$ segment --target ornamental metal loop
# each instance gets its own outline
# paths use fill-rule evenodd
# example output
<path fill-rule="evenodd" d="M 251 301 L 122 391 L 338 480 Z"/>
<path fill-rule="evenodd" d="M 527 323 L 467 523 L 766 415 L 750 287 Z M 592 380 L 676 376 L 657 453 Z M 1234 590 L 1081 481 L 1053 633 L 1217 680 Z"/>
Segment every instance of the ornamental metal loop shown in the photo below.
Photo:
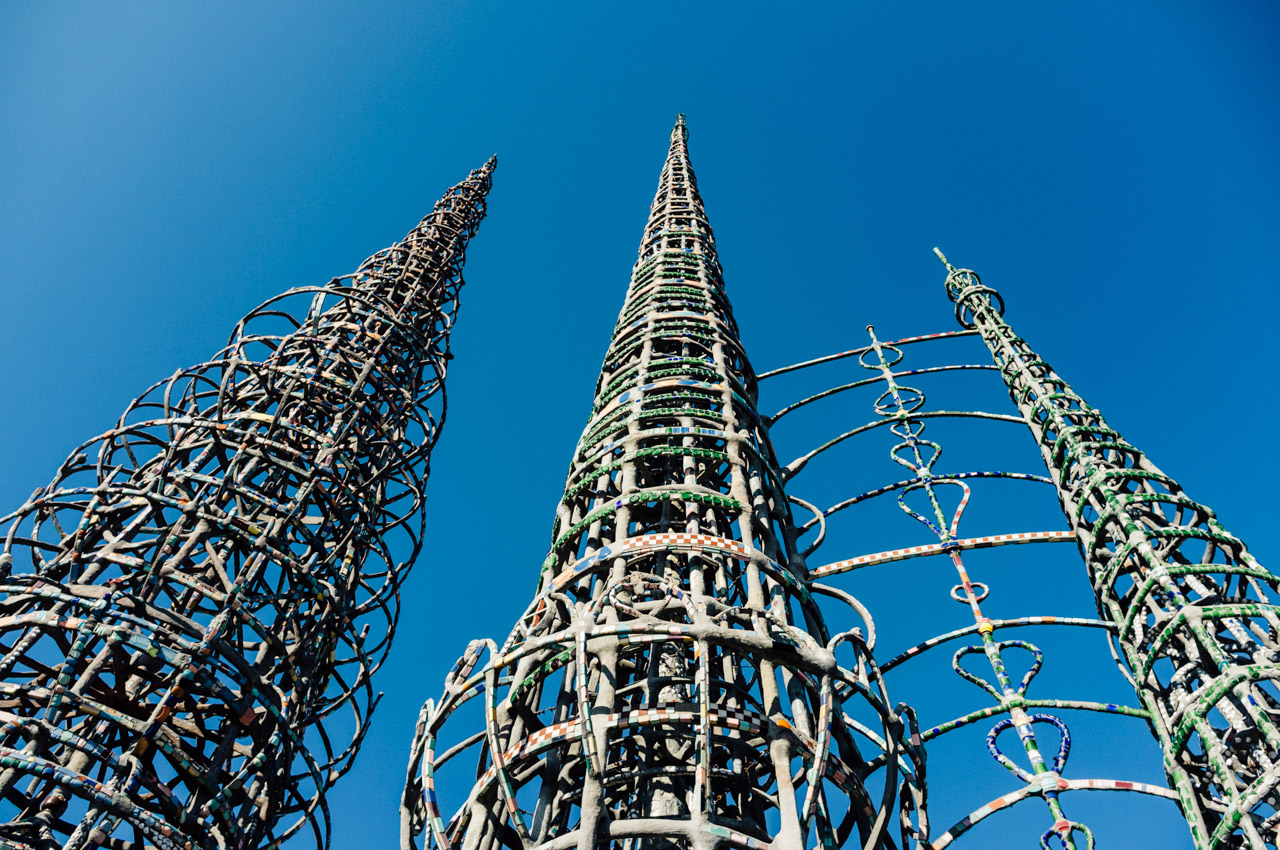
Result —
<path fill-rule="evenodd" d="M 888 450 L 891 461 L 908 470 L 911 477 L 861 493 L 818 512 L 800 527 L 801 536 L 818 526 L 825 535 L 832 516 L 869 500 L 893 494 L 901 510 L 927 528 L 938 542 L 863 555 L 811 568 L 811 576 L 825 578 L 882 564 L 944 554 L 951 560 L 960 580 L 949 595 L 970 608 L 974 624 L 923 641 L 897 654 L 880 668 L 884 674 L 943 644 L 976 636 L 979 642 L 964 645 L 952 658 L 953 671 L 991 696 L 996 704 L 920 731 L 918 739 L 923 753 L 941 735 L 992 718 L 998 718 L 988 734 L 988 754 L 1023 784 L 1017 789 L 981 806 L 940 834 L 924 834 L 921 841 L 941 850 L 993 814 L 1025 800 L 1040 798 L 1046 806 L 1047 828 L 1040 837 L 1041 846 L 1083 849 L 1095 846 L 1090 827 L 1067 816 L 1062 796 L 1072 790 L 1121 790 L 1172 799 L 1177 796 L 1168 789 L 1139 782 L 1099 778 L 1073 779 L 1063 775 L 1071 745 L 1070 731 L 1057 711 L 1091 711 L 1146 719 L 1145 709 L 1081 699 L 1049 699 L 1027 694 L 1045 659 L 1039 647 L 1027 640 L 994 638 L 998 630 L 1031 626 L 1067 626 L 1099 629 L 1112 636 L 1119 628 L 1107 620 L 1080 617 L 1032 616 L 991 619 L 981 606 L 994 588 L 971 577 L 963 553 L 995 546 L 1074 542 L 1074 531 L 1021 532 L 962 538 L 961 520 L 972 495 L 968 485 L 974 480 L 1011 480 L 1053 485 L 1047 476 L 995 470 L 939 472 L 944 446 L 924 435 L 927 423 L 939 413 L 928 409 L 924 392 L 900 382 L 907 377 L 971 371 L 998 370 L 999 366 L 968 364 L 911 369 L 904 368 L 903 346 L 976 335 L 974 330 L 910 337 L 889 343 L 881 342 L 868 325 L 870 345 L 766 373 L 774 376 L 850 357 L 877 376 L 824 390 L 785 408 L 771 420 L 775 423 L 788 412 L 846 390 L 875 387 L 879 394 L 871 404 L 880 421 L 899 441 Z M 788 465 L 788 487 L 795 488 L 794 478 L 814 457 L 846 439 L 873 431 L 875 422 L 840 435 Z M 1051 727 L 1058 735 L 1056 756 L 1046 760 L 1036 726 Z M 1025 423 L 1025 416 L 1012 417 L 980 411 L 946 411 L 949 416 Z M 996 741 L 1002 732 L 1015 730 L 1021 748 L 1018 759 L 1006 754 Z M 1010 670 L 1009 660 L 1013 651 L 1027 651 L 1032 661 L 1020 678 Z M 982 677 L 962 666 L 963 659 L 976 655 L 986 658 L 989 675 Z M 989 295 L 973 278 L 955 289 L 973 296 Z M 805 551 L 811 555 L 821 541 L 813 541 Z M 947 490 L 957 491 L 958 499 L 945 499 Z M 1116 664 L 1122 664 L 1111 644 Z"/>
<path fill-rule="evenodd" d="M 1189 824 L 1196 848 L 1275 848 L 1280 827 L 1280 733 L 1276 720 L 1280 705 L 1276 681 L 1280 674 L 1280 581 L 1250 554 L 1244 543 L 1225 529 L 1209 508 L 1197 502 L 1114 429 L 1013 331 L 993 302 L 994 292 L 955 285 L 969 273 L 955 268 L 935 249 L 947 269 L 947 293 L 965 313 L 989 350 L 1013 400 L 1033 433 L 1085 560 L 1100 615 L 1113 625 L 1134 687 L 1165 757 L 1165 770 Z"/>
<path fill-rule="evenodd" d="M 945 285 L 948 296 L 954 303 L 957 322 L 968 330 L 975 330 L 975 325 L 970 300 L 985 295 L 982 299 L 997 315 L 1003 316 L 1005 309 L 1004 300 L 997 291 L 983 285 L 977 273 L 969 269 L 957 269 L 948 265 L 948 274 Z M 935 253 L 946 262 L 945 258 L 935 249 Z"/>
<path fill-rule="evenodd" d="M 483 217 L 495 159 L 451 188 L 403 241 L 373 255 L 354 272 L 320 286 L 292 290 L 249 313 L 214 357 L 155 385 L 130 405 L 115 427 L 79 447 L 44 487 L 4 520 L 0 600 L 0 844 L 12 848 L 266 848 L 302 832 L 323 848 L 329 839 L 326 791 L 352 764 L 377 701 L 369 679 L 382 662 L 395 631 L 400 586 L 422 543 L 422 485 L 445 412 L 443 387 L 466 247 Z"/>
<path fill-rule="evenodd" d="M 756 411 L 756 378 L 741 345 L 710 228 L 689 161 L 683 115 L 675 127 L 624 304 L 604 359 L 590 418 L 575 451 L 533 600 L 502 645 L 425 708 L 412 753 L 402 807 L 402 846 L 450 848 L 647 848 L 916 846 L 924 797 L 915 776 L 924 774 L 912 713 L 891 703 L 870 651 L 875 630 L 868 612 L 849 595 L 811 584 L 764 420 Z M 860 627 L 831 634 L 814 593 L 845 601 Z M 483 731 L 457 731 L 447 720 L 483 701 Z M 446 776 L 452 762 L 466 754 L 476 767 Z"/>
<path fill-rule="evenodd" d="M 943 454 L 941 444 L 923 438 L 926 424 L 912 417 L 926 403 L 923 391 L 900 385 L 889 364 L 902 362 L 901 350 L 881 343 L 871 326 L 867 327 L 875 362 L 862 358 L 863 367 L 878 371 L 886 388 L 874 405 L 876 413 L 894 421 L 891 431 L 902 440 L 890 450 L 890 459 L 914 473 L 914 481 L 899 489 L 897 499 L 900 508 L 933 532 L 951 560 L 960 581 L 960 597 L 969 605 L 981 643 L 964 647 L 956 652 L 951 665 L 957 674 L 986 690 L 1007 716 L 994 726 L 988 736 L 988 747 L 993 757 L 1025 783 L 1038 786 L 1051 818 L 1049 830 L 1058 835 L 1062 848 L 1075 848 L 1073 828 L 1077 823 L 1065 817 L 1057 786 L 1070 744 L 1066 725 L 1054 715 L 1029 715 L 1025 709 L 1027 689 L 1044 661 L 1040 648 L 1022 640 L 995 640 L 993 626 L 980 607 L 989 589 L 985 584 L 979 594 L 968 573 L 960 548 L 954 545 L 959 538 L 960 521 L 972 495 L 968 483 L 936 472 L 934 466 Z M 1060 730 L 1062 751 L 1052 765 L 1046 764 L 1034 726 L 1035 722 L 1048 722 Z M 998 749 L 995 740 L 1002 728 L 1014 728 L 1030 770 L 1025 770 Z M 1007 671 L 1005 652 L 1014 647 L 1031 652 L 1034 662 L 1016 686 Z M 961 659 L 968 654 L 985 655 L 994 679 L 991 683 L 961 667 Z M 928 515 L 907 506 L 906 496 L 921 490 L 927 497 Z M 962 496 L 949 511 L 938 489 L 944 486 L 960 488 Z M 943 837 L 953 837 L 960 833 L 954 828 Z"/>

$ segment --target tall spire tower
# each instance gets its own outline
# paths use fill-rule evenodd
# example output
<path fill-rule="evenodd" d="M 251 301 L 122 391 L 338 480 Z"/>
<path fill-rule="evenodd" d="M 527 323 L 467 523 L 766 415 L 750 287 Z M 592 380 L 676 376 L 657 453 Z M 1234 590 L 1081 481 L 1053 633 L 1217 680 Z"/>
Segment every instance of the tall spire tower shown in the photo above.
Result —
<path fill-rule="evenodd" d="M 162 848 L 267 848 L 301 831 L 328 846 L 326 791 L 351 763 L 376 700 L 370 682 L 394 635 L 400 585 L 420 546 L 422 488 L 444 413 L 443 386 L 466 246 L 484 215 L 494 160 L 450 190 L 404 240 L 369 258 L 354 274 L 275 297 L 238 323 L 227 346 L 207 362 L 178 372 L 137 398 L 113 429 L 81 446 L 28 502 L 6 518 L 0 576 L 0 845 L 9 848 Z"/>
<path fill-rule="evenodd" d="M 1011 396 L 1032 431 L 1084 558 L 1100 615 L 1117 626 L 1118 641 L 1138 697 L 1163 752 L 1165 772 L 1186 816 L 1196 848 L 1274 848 L 1280 837 L 1280 653 L 1280 583 L 1217 518 L 1212 510 L 1196 501 L 1105 421 L 1003 320 L 1004 301 L 969 269 L 956 269 L 938 252 L 948 271 L 946 287 L 962 325 L 978 332 L 992 355 Z"/>
<path fill-rule="evenodd" d="M 756 409 L 756 378 L 739 340 L 713 238 L 689 161 L 684 117 L 676 122 L 626 298 L 602 366 L 590 418 L 575 451 L 535 597 L 504 644 L 476 640 L 448 677 L 444 698 L 424 707 L 402 812 L 402 842 L 409 848 L 425 828 L 436 847 L 644 848 L 742 846 L 839 846 L 852 836 L 859 847 L 885 843 L 905 766 L 915 764 L 901 742 L 901 720 L 888 704 L 863 630 L 831 635 L 812 595 L 823 590 L 809 580 L 767 431 Z M 484 701 L 485 728 L 450 747 L 444 721 L 472 700 Z M 441 769 L 471 745 L 480 750 L 478 768 L 453 783 Z M 446 822 L 436 786 L 460 808 Z M 845 711 L 859 713 L 876 732 L 855 729 Z M 855 618 L 866 615 L 852 598 L 842 594 Z"/>

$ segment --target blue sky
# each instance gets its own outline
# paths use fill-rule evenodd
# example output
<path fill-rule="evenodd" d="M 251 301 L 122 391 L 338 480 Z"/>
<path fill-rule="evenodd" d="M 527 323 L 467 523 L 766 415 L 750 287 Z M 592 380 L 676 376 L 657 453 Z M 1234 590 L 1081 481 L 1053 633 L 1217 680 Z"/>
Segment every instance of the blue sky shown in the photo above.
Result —
<path fill-rule="evenodd" d="M 4 274 L 0 399 L 0 504 L 17 507 L 77 443 L 102 432 L 142 388 L 219 348 L 239 316 L 281 288 L 327 281 L 404 234 L 446 188 L 496 151 L 500 160 L 488 218 L 472 246 L 449 380 L 450 416 L 430 481 L 431 544 L 406 590 L 404 628 L 378 686 L 387 691 L 362 761 L 333 797 L 336 846 L 393 846 L 402 767 L 415 713 L 471 636 L 503 637 L 532 589 L 570 453 L 588 414 L 594 378 L 622 298 L 676 112 L 688 114 L 691 151 L 747 349 L 758 371 L 864 343 L 868 322 L 886 339 L 954 328 L 933 245 L 1003 292 L 1011 322 L 1095 407 L 1269 561 L 1269 441 L 1275 438 L 1275 270 L 1280 267 L 1280 111 L 1275 110 L 1280 14 L 1267 2 L 799 4 L 364 4 L 5 4 L 0 10 L 0 273 Z M 1008 575 L 997 613 L 1088 613 L 1092 603 L 1077 559 L 1026 549 L 992 556 L 990 572 Z M 960 607 L 921 599 L 913 614 L 898 606 L 924 579 L 889 566 L 835 583 L 867 600 L 881 625 L 885 657 L 931 633 L 936 615 L 964 623 Z M 981 731 L 931 763 L 939 829 L 1016 784 L 982 749 Z M 1190 846 L 1169 808 L 1077 794 L 1066 799 L 1111 847 Z M 1070 774 L 1159 776 L 1141 725 L 1111 731 L 1084 719 Z M 820 502 L 891 480 L 887 438 L 800 476 L 795 494 Z M 869 396 L 778 430 L 783 461 L 869 417 Z M 906 521 L 853 521 L 823 547 L 821 561 L 921 541 Z M 954 443 L 976 445 L 972 461 L 1034 469 L 1028 436 L 1009 425 L 955 432 Z M 1042 639 L 1064 697 L 1084 698 L 1087 685 L 1127 698 L 1101 676 L 1102 658 Z M 1062 527 L 1050 493 L 1038 508 L 997 509 L 1006 491 L 994 491 L 973 533 Z M 1040 804 L 1028 803 L 973 839 L 992 847 L 1029 847 L 1043 828 Z M 979 693 L 915 680 L 896 687 L 937 721 Z M 803 383 L 763 387 L 762 407 L 781 408 Z M 1008 402 L 990 385 L 974 396 L 994 407 Z M 462 605 L 467 588 L 487 594 L 484 603 Z"/>

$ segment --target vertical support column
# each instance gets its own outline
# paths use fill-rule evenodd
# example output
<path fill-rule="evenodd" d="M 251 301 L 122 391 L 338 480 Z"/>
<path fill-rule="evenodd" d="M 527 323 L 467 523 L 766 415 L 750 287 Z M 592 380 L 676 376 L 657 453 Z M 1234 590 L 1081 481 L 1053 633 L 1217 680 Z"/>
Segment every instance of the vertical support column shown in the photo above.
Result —
<path fill-rule="evenodd" d="M 946 288 L 961 326 L 976 329 L 993 356 L 1015 404 L 1025 416 L 1054 482 L 1064 511 L 1078 538 L 1101 615 L 1120 625 L 1117 637 L 1137 694 L 1151 714 L 1153 731 L 1163 750 L 1166 773 L 1181 802 L 1197 848 L 1269 848 L 1277 845 L 1280 732 L 1275 719 L 1280 715 L 1280 639 L 1280 583 L 1221 525 L 1211 510 L 1186 496 L 1180 486 L 1125 440 L 1022 340 L 1003 319 L 1004 301 L 969 269 L 956 269 L 935 249 L 948 270 Z"/>
<path fill-rule="evenodd" d="M 275 297 L 239 323 L 226 347 L 207 362 L 179 371 L 135 400 L 113 429 L 81 446 L 28 502 L 3 519 L 0 589 L 0 846 L 23 848 L 259 848 L 308 830 L 321 848 L 329 845 L 325 793 L 351 764 L 376 701 L 369 679 L 386 654 L 398 615 L 399 588 L 422 543 L 422 488 L 444 413 L 443 386 L 466 246 L 482 220 L 495 161 L 491 160 L 446 194 L 404 240 L 372 256 L 353 274 Z"/>

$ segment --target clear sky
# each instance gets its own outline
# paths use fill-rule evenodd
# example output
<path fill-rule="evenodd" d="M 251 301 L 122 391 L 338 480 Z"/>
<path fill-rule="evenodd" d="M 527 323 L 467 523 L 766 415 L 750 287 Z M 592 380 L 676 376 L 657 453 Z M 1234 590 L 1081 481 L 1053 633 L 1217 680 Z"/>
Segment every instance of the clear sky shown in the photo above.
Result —
<path fill-rule="evenodd" d="M 404 629 L 377 686 L 387 691 L 359 765 L 332 796 L 336 847 L 394 847 L 402 771 L 416 711 L 472 636 L 502 638 L 532 592 L 570 453 L 587 418 L 595 376 L 621 302 L 676 112 L 688 114 L 691 151 L 747 349 L 758 371 L 865 343 L 866 323 L 887 339 L 954 328 L 934 244 L 1003 293 L 1011 322 L 1090 402 L 1267 561 L 1276 556 L 1268 498 L 1275 431 L 1276 269 L 1280 267 L 1280 112 L 1276 106 L 1280 14 L 1271 2 L 1170 2 L 806 4 L 371 3 L 357 4 L 4 3 L 0 8 L 0 340 L 0 514 L 21 503 L 78 443 L 104 430 L 142 388 L 221 347 L 238 317 L 281 288 L 325 282 L 405 234 L 445 188 L 497 151 L 500 160 L 487 219 L 471 248 L 449 382 L 450 416 L 429 484 L 430 545 L 404 593 Z M 866 599 L 882 628 L 882 657 L 964 621 L 965 611 L 945 600 L 946 563 L 847 575 L 838 585 Z M 994 615 L 1091 612 L 1084 571 L 1073 554 L 1026 547 L 990 557 Z M 930 761 L 938 831 L 1018 783 L 984 752 L 985 725 Z M 1065 805 L 1111 848 L 1189 847 L 1169 803 L 1072 794 Z M 1079 720 L 1069 775 L 1159 780 L 1159 761 L 1140 722 Z M 1132 700 L 1099 652 L 1033 634 L 1047 652 L 1044 696 Z M 887 438 L 797 478 L 796 495 L 827 503 L 894 478 Z M 930 724 L 982 704 L 981 693 L 947 673 L 942 654 L 936 684 L 891 680 L 895 698 L 914 699 Z M 856 521 L 822 547 L 820 562 L 921 541 L 907 519 Z M 777 432 L 783 461 L 870 416 L 871 395 Z M 1034 511 L 994 490 L 973 534 L 1063 527 L 1050 493 Z M 1033 801 L 974 830 L 970 845 L 1027 848 L 1048 824 Z M 999 424 L 978 435 L 975 460 L 1034 470 L 1028 436 Z M 781 408 L 795 388 L 764 386 L 762 407 Z M 982 403 L 1008 413 L 1007 400 L 988 385 Z"/>

